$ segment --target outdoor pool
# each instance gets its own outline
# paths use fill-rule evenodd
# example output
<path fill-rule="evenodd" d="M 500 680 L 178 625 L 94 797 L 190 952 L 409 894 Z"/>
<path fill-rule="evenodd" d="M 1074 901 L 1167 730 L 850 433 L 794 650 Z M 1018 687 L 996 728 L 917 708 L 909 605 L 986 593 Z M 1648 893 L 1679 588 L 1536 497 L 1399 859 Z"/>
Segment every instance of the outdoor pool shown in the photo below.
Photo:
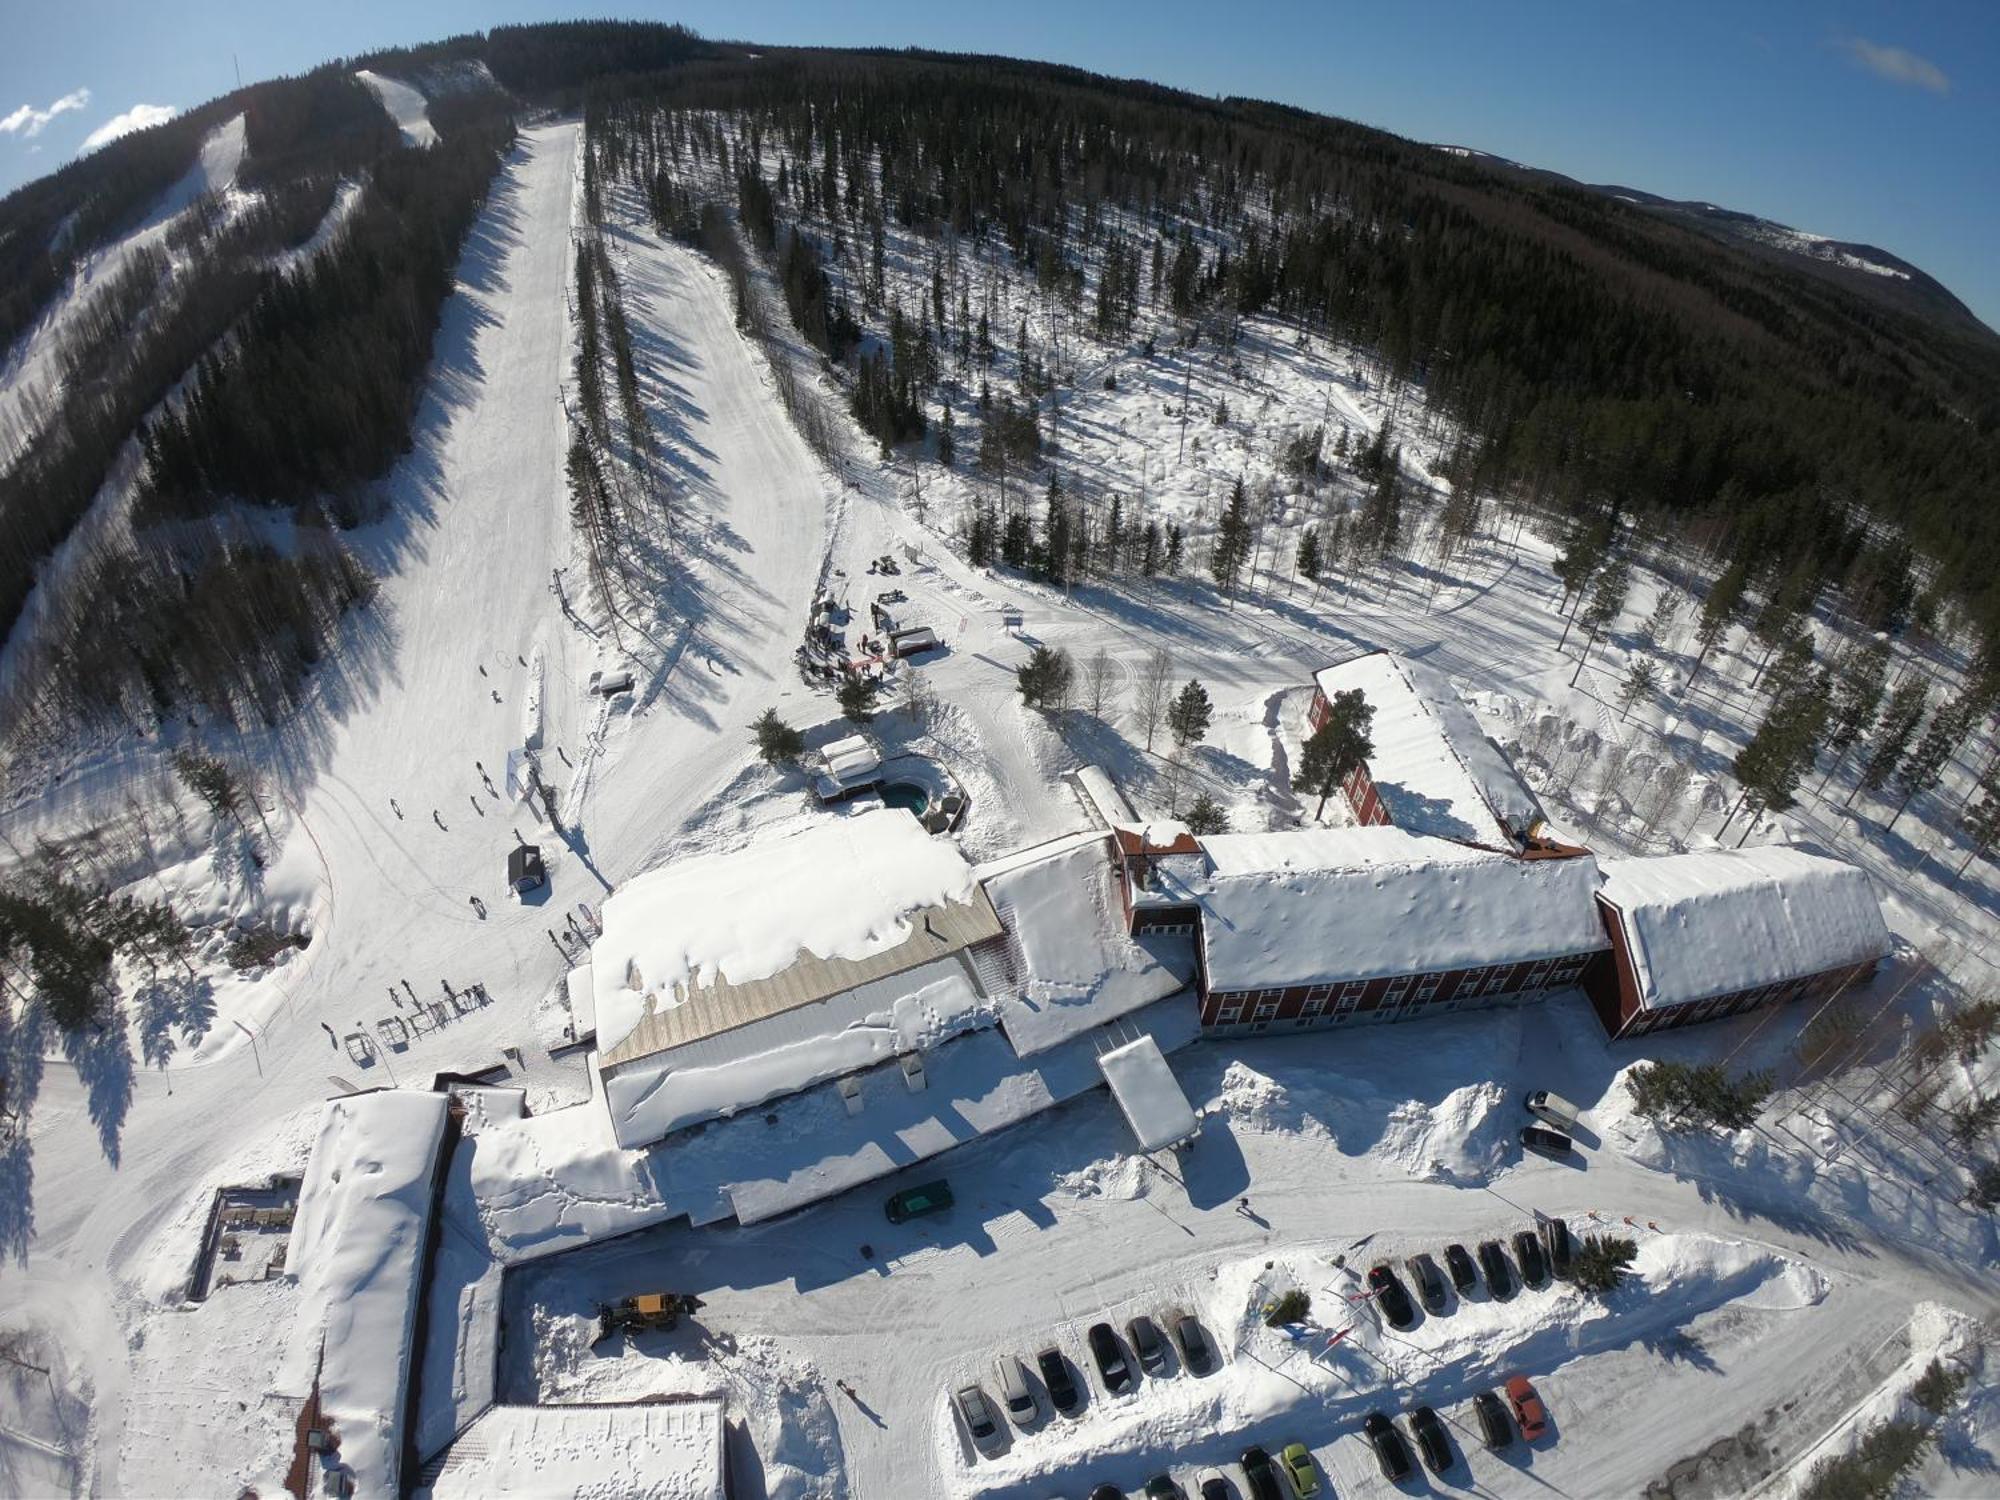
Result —
<path fill-rule="evenodd" d="M 889 807 L 906 809 L 919 818 L 923 817 L 930 805 L 930 796 L 923 788 L 907 782 L 898 782 L 881 787 L 878 794 L 883 804 Z"/>

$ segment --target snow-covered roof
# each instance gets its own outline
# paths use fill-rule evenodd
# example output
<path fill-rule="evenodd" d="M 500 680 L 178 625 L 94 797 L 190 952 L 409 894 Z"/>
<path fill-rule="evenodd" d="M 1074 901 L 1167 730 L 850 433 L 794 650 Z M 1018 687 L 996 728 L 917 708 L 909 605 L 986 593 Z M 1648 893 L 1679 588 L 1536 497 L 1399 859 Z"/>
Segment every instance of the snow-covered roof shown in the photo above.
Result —
<path fill-rule="evenodd" d="M 994 1024 L 994 1006 L 978 993 L 958 956 L 950 954 L 906 971 L 882 977 L 814 1003 L 782 1010 L 764 1019 L 630 1063 L 602 1079 L 616 1140 L 625 1147 L 644 1147 L 683 1126 L 736 1113 L 827 1080 L 935 1046 L 964 1031 Z"/>
<path fill-rule="evenodd" d="M 1213 836 L 1202 841 L 1210 871 L 1179 895 L 1199 902 L 1209 988 L 1228 991 L 1378 978 L 1554 958 L 1603 949 L 1607 943 L 1592 900 L 1601 878 L 1591 855 L 1525 860 L 1383 825 Z M 1178 883 L 1178 875 L 1162 872 L 1162 883 Z"/>
<path fill-rule="evenodd" d="M 1001 1025 L 1018 1054 L 1027 1056 L 1163 998 L 1183 987 L 1192 975 L 1192 950 L 1185 938 L 1136 940 L 1126 933 L 1107 835 L 1098 832 L 1051 841 L 1037 858 L 1014 856 L 980 868 L 979 875 L 1008 933 L 998 991 Z"/>
<path fill-rule="evenodd" d="M 1411 831 L 1506 848 L 1519 848 L 1521 837 L 1542 815 L 1541 808 L 1442 672 L 1426 664 L 1378 650 L 1325 668 L 1315 674 L 1315 683 L 1330 702 L 1337 692 L 1359 689 L 1374 712 L 1370 730 L 1375 752 L 1368 758 L 1369 773 L 1394 825 Z"/>
<path fill-rule="evenodd" d="M 721 1500 L 724 1495 L 724 1408 L 721 1399 L 677 1399 L 673 1401 L 615 1406 L 591 1405 L 496 1406 L 488 1411 L 455 1443 L 426 1494 L 438 1500 L 589 1500 L 611 1494 L 636 1500 Z"/>
<path fill-rule="evenodd" d="M 304 1397 L 318 1380 L 321 1408 L 340 1432 L 339 1462 L 354 1472 L 359 1494 L 397 1494 L 405 1398 L 435 1169 L 450 1100 L 442 1093 L 388 1090 L 339 1097 L 328 1102 L 301 1188 L 285 1273 L 300 1286 L 300 1304 L 278 1383 L 286 1393 Z"/>
<path fill-rule="evenodd" d="M 1650 1009 L 1689 1003 L 1878 959 L 1888 952 L 1891 940 L 1867 874 L 1847 863 L 1783 846 L 1739 851 L 1715 850 L 1672 856 L 1604 861 L 1602 899 L 1616 910 L 1628 938 L 1642 1007 Z"/>
<path fill-rule="evenodd" d="M 1069 773 L 1086 803 L 1106 827 L 1120 822 L 1137 820 L 1137 813 L 1128 800 L 1102 767 L 1092 765 L 1079 768 Z"/>
<path fill-rule="evenodd" d="M 954 843 L 930 836 L 906 810 L 887 809 L 857 817 L 828 819 L 733 852 L 695 856 L 640 876 L 605 900 L 602 933 L 592 950 L 592 986 L 601 1062 L 608 1068 L 769 1016 L 919 965 L 999 933 L 998 919 Z"/>
<path fill-rule="evenodd" d="M 828 776 L 843 784 L 852 784 L 877 769 L 881 763 L 880 750 L 867 735 L 856 734 L 827 744 L 820 753 Z"/>
<path fill-rule="evenodd" d="M 1156 1041 L 1149 1035 L 1100 1055 L 1098 1063 L 1143 1152 L 1160 1150 L 1193 1136 L 1199 1128 L 1196 1113 L 1171 1071 Z"/>

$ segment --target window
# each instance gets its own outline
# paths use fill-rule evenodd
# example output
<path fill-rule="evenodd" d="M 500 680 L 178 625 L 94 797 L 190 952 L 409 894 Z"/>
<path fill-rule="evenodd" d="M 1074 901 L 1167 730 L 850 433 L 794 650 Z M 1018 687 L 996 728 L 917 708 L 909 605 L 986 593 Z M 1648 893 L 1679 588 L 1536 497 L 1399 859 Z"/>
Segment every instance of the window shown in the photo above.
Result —
<path fill-rule="evenodd" d="M 1255 1003 L 1253 1021 L 1264 1022 L 1276 1017 L 1279 1009 L 1283 991 L 1267 990 L 1259 993 Z"/>
<path fill-rule="evenodd" d="M 1323 1003 L 1330 998 L 1333 988 L 1332 984 L 1317 984 L 1308 988 L 1305 998 L 1306 1004 L 1311 1004 L 1316 1001 Z"/>
<path fill-rule="evenodd" d="M 1352 1010 L 1359 1002 L 1366 992 L 1366 981 L 1353 981 L 1342 985 L 1337 1003 L 1341 1010 Z"/>
<path fill-rule="evenodd" d="M 1489 995 L 1498 993 L 1505 989 L 1511 970 L 1510 966 L 1497 966 L 1490 971 L 1480 993 Z"/>
<path fill-rule="evenodd" d="M 1526 989 L 1540 989 L 1548 986 L 1555 966 L 1553 960 L 1543 959 L 1532 967 L 1523 986 Z"/>
<path fill-rule="evenodd" d="M 1302 1005 L 1301 1016 L 1307 1018 L 1320 1015 L 1326 1010 L 1328 1003 L 1327 987 L 1321 985 L 1308 992 Z"/>
<path fill-rule="evenodd" d="M 1417 1003 L 1423 1004 L 1431 1002 L 1442 985 L 1443 973 L 1433 973 L 1424 975 L 1418 986 L 1415 999 Z"/>
<path fill-rule="evenodd" d="M 1215 1025 L 1234 1025 L 1241 1019 L 1243 1004 L 1240 996 L 1231 995 L 1222 999 L 1217 1007 Z"/>

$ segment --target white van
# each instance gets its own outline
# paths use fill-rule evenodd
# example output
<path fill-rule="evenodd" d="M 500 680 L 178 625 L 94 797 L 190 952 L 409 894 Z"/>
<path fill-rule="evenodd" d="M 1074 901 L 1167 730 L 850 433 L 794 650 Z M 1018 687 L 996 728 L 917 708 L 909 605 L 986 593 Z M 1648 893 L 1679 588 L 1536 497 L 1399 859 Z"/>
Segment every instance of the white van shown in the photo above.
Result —
<path fill-rule="evenodd" d="M 1549 1090 L 1536 1090 L 1526 1097 L 1525 1106 L 1528 1111 L 1544 1122 L 1566 1133 L 1574 1132 L 1579 1116 L 1578 1106 Z"/>
<path fill-rule="evenodd" d="M 1031 1425 L 1039 1415 L 1039 1400 L 1027 1379 L 1021 1361 L 1013 1355 L 1008 1355 L 998 1361 L 998 1382 L 1003 1403 L 1009 1416 L 1016 1426 L 1025 1428 Z"/>

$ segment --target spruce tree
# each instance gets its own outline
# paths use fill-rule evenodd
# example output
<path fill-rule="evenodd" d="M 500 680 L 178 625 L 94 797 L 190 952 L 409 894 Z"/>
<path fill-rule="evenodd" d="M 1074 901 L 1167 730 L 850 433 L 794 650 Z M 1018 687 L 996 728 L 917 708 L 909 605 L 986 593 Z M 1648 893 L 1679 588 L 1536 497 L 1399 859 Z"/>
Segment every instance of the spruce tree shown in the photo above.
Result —
<path fill-rule="evenodd" d="M 1972 843 L 1972 847 L 1953 879 L 1961 878 L 1971 863 L 1985 855 L 2000 836 L 2000 762 L 1989 766 L 1979 783 L 1977 799 L 1968 803 L 1961 816 L 1961 823 Z"/>
<path fill-rule="evenodd" d="M 1748 565 L 1740 559 L 1731 564 L 1718 578 L 1705 597 L 1696 630 L 1696 638 L 1700 649 L 1692 666 L 1685 687 L 1690 688 L 1711 650 L 1732 624 L 1748 580 Z"/>
<path fill-rule="evenodd" d="M 1928 699 L 1922 680 L 1912 677 L 1894 690 L 1877 726 L 1875 739 L 1864 762 L 1860 778 L 1843 805 L 1851 804 L 1856 794 L 1864 788 L 1872 792 L 1880 790 L 1897 770 L 1925 714 Z"/>
<path fill-rule="evenodd" d="M 1293 779 L 1294 788 L 1319 797 L 1314 820 L 1323 818 L 1325 803 L 1356 767 L 1374 753 L 1371 731 L 1374 710 L 1360 688 L 1336 692 L 1321 727 L 1304 741 L 1299 764 Z"/>
<path fill-rule="evenodd" d="M 1874 640 L 1843 653 L 1838 663 L 1825 747 L 1831 760 L 1820 786 L 1821 791 L 1857 742 L 1873 724 L 1885 690 L 1889 651 L 1886 641 Z"/>
<path fill-rule="evenodd" d="M 1322 562 L 1318 529 L 1310 526 L 1305 529 L 1298 546 L 1296 556 L 1296 565 L 1298 573 L 1314 584 L 1316 592 L 1320 582 Z"/>
<path fill-rule="evenodd" d="M 795 764 L 804 750 L 804 737 L 801 731 L 781 719 L 775 709 L 767 709 L 753 727 L 753 737 L 765 762 L 773 766 Z"/>
<path fill-rule="evenodd" d="M 1212 717 L 1212 707 L 1208 693 L 1198 680 L 1190 679 L 1173 701 L 1167 713 L 1167 725 L 1178 749 L 1182 750 L 1204 739 Z"/>
<path fill-rule="evenodd" d="M 1239 574 L 1248 552 L 1250 527 L 1247 515 L 1247 495 L 1243 479 L 1240 475 L 1233 485 L 1229 501 L 1219 522 L 1211 559 L 1211 574 L 1217 586 L 1233 597 Z"/>
<path fill-rule="evenodd" d="M 1183 820 L 1189 831 L 1199 837 L 1227 833 L 1229 826 L 1228 812 L 1205 790 L 1198 794 Z"/>
<path fill-rule="evenodd" d="M 1914 797 L 1934 788 L 1940 780 L 1945 766 L 1964 738 L 1976 710 L 1970 703 L 1954 705 L 1940 704 L 1921 738 L 1894 774 L 1897 788 L 1902 794 L 1896 810 L 1884 832 L 1891 832 Z"/>

